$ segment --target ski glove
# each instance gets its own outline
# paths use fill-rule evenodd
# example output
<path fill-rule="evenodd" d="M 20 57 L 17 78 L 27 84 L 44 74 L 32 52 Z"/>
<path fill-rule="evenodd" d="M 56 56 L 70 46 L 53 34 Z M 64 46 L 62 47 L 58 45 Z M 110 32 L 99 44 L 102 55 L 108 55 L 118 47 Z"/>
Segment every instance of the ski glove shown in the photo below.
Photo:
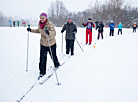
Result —
<path fill-rule="evenodd" d="M 45 30 L 46 34 L 49 35 L 49 31 L 47 30 Z"/>
<path fill-rule="evenodd" d="M 84 23 L 81 24 L 84 25 Z"/>
<path fill-rule="evenodd" d="M 27 28 L 28 33 L 30 31 L 31 33 L 31 29 L 29 28 Z"/>
<path fill-rule="evenodd" d="M 62 33 L 65 31 L 61 30 L 61 34 Z"/>

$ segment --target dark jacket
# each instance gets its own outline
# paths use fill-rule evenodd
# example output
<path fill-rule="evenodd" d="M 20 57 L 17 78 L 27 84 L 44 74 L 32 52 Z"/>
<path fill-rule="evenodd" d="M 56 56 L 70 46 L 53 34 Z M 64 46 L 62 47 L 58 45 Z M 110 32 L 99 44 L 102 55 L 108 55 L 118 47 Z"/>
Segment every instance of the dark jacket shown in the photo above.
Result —
<path fill-rule="evenodd" d="M 138 27 L 137 24 L 133 24 L 133 26 L 132 27 L 136 29 Z"/>
<path fill-rule="evenodd" d="M 100 21 L 95 21 L 96 26 L 98 26 L 99 22 Z"/>
<path fill-rule="evenodd" d="M 104 24 L 100 24 L 97 26 L 98 32 L 103 32 L 103 30 Z"/>
<path fill-rule="evenodd" d="M 69 22 L 65 23 L 61 31 L 62 32 L 64 32 L 66 29 L 66 39 L 73 40 L 75 39 L 75 35 L 77 32 L 77 28 L 75 24 L 73 22 L 69 23 L 68 23 Z"/>

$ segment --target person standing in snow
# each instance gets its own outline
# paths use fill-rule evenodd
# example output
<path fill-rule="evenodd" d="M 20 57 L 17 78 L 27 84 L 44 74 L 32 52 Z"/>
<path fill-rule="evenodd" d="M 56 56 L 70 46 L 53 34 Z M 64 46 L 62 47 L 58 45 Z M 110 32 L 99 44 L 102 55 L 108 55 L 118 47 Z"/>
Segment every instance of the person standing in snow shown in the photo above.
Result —
<path fill-rule="evenodd" d="M 27 31 L 29 31 L 33 33 L 41 33 L 40 46 L 40 60 L 39 64 L 40 76 L 38 77 L 42 77 L 46 74 L 46 70 L 47 56 L 48 51 L 54 63 L 55 68 L 57 68 L 61 65 L 60 64 L 57 57 L 56 52 L 56 39 L 55 41 L 56 32 L 54 26 L 54 24 L 50 21 L 48 19 L 46 13 L 41 13 L 40 16 L 40 20 L 38 25 L 38 29 L 33 29 L 27 28 Z M 45 27 L 47 28 L 45 31 Z M 50 49 L 51 47 L 51 51 Z"/>
<path fill-rule="evenodd" d="M 15 21 L 13 21 L 13 25 L 15 28 Z"/>
<path fill-rule="evenodd" d="M 108 36 L 114 36 L 114 32 L 115 24 L 113 23 L 113 19 L 109 25 L 110 29 L 110 35 Z"/>
<path fill-rule="evenodd" d="M 20 26 L 19 23 L 19 21 L 17 21 L 18 28 Z"/>
<path fill-rule="evenodd" d="M 12 21 L 10 19 L 9 22 L 10 27 L 12 27 Z"/>
<path fill-rule="evenodd" d="M 77 32 L 77 28 L 75 24 L 74 23 L 73 21 L 72 23 L 72 17 L 68 17 L 68 19 L 67 23 L 65 23 L 61 31 L 62 34 L 66 29 L 66 54 L 69 54 L 71 48 L 71 55 L 74 55 L 74 48 L 75 36 Z"/>
<path fill-rule="evenodd" d="M 99 21 L 95 21 L 96 26 L 95 30 L 96 28 L 96 31 L 99 24 Z"/>
<path fill-rule="evenodd" d="M 100 21 L 99 25 L 97 27 L 98 31 L 98 35 L 97 39 L 98 41 L 100 37 L 100 33 L 103 40 L 103 31 L 104 25 L 102 21 Z"/>
<path fill-rule="evenodd" d="M 85 27 L 87 27 L 86 30 L 86 45 L 88 42 L 88 34 L 89 36 L 89 46 L 92 42 L 92 27 L 94 27 L 96 26 L 92 23 L 91 18 L 88 18 L 88 22 L 87 23 L 83 23 L 81 24 Z"/>
<path fill-rule="evenodd" d="M 24 20 L 23 23 L 22 23 L 24 27 L 26 26 L 26 22 Z"/>
<path fill-rule="evenodd" d="M 118 27 L 118 36 L 120 31 L 122 36 L 122 30 L 123 26 L 121 22 L 119 22 Z"/>
<path fill-rule="evenodd" d="M 133 27 L 133 32 L 136 32 L 136 28 L 138 27 L 135 21 L 132 27 Z"/>

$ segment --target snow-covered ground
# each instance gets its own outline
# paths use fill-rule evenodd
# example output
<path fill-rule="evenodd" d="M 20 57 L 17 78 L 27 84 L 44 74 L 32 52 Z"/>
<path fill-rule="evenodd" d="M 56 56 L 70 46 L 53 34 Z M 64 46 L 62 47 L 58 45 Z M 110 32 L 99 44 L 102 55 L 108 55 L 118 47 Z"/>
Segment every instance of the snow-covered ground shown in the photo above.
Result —
<path fill-rule="evenodd" d="M 85 28 L 78 28 L 77 39 L 84 51 L 83 53 L 76 41 L 75 44 L 75 55 L 70 57 L 70 59 L 62 66 L 57 71 L 59 82 L 63 85 L 57 86 L 56 82 L 55 74 L 46 82 L 42 85 L 36 84 L 29 93 L 26 93 L 34 84 L 37 80 L 39 72 L 39 68 L 40 36 L 39 34 L 29 33 L 30 37 L 29 42 L 29 61 L 28 67 L 30 71 L 26 72 L 27 43 L 28 33 L 25 28 L 21 27 L 17 28 L 1 27 L 0 30 L 0 102 L 15 102 L 21 98 L 25 93 L 26 95 L 20 102 L 138 102 L 138 45 L 138 33 L 132 33 L 132 29 L 123 29 L 123 35 L 117 35 L 117 29 L 115 29 L 115 37 L 109 37 L 109 28 L 104 28 L 104 39 L 97 41 L 97 30 L 93 29 L 93 45 L 85 45 Z M 61 53 L 61 45 L 62 35 L 60 32 L 61 28 L 56 28 L 57 33 L 56 37 L 57 45 L 57 53 L 59 61 L 61 61 L 64 54 L 65 56 L 65 38 L 64 41 L 63 53 Z M 48 58 L 47 67 L 53 65 L 52 60 L 48 54 Z"/>

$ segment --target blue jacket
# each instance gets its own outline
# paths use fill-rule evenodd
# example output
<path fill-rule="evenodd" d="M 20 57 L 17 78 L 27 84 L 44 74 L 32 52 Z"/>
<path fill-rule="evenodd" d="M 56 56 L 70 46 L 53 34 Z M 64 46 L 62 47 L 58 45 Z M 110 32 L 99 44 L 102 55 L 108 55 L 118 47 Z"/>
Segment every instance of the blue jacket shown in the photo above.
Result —
<path fill-rule="evenodd" d="M 123 26 L 121 22 L 118 26 L 118 29 L 122 29 Z"/>
<path fill-rule="evenodd" d="M 110 23 L 109 26 L 111 30 L 113 30 L 115 26 L 115 24 L 114 23 Z"/>

